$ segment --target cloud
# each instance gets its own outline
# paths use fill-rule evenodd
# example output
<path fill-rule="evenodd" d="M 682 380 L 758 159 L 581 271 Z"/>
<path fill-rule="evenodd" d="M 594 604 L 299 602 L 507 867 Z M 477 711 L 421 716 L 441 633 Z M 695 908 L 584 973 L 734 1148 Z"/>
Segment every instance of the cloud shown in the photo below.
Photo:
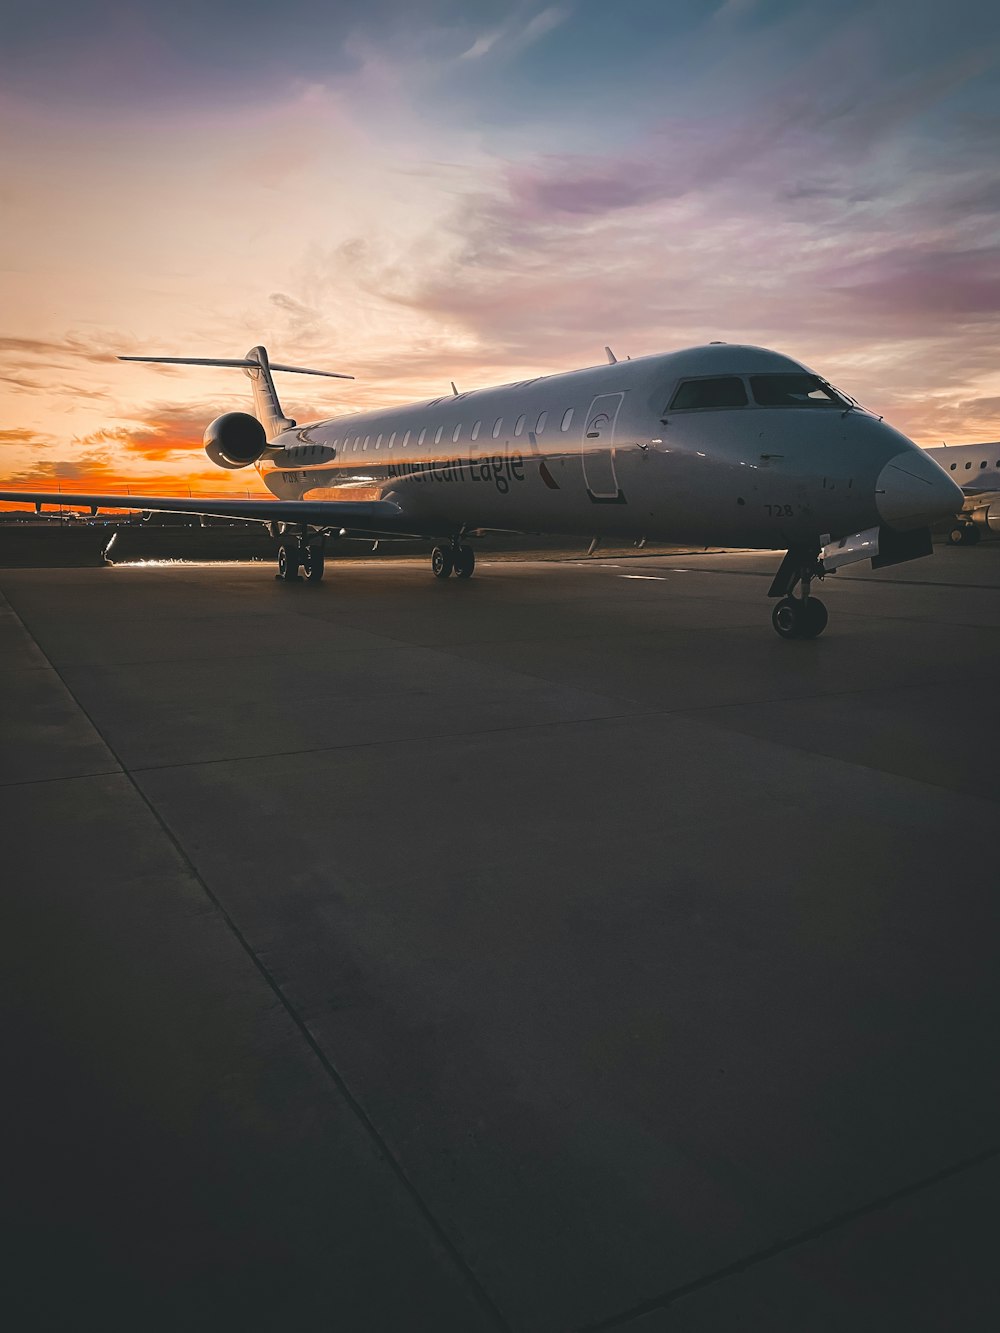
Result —
<path fill-rule="evenodd" d="M 45 443 L 52 438 L 29 427 L 15 427 L 11 428 L 0 429 L 0 446 L 16 446 L 37 445 Z"/>
<path fill-rule="evenodd" d="M 529 18 L 524 18 L 524 6 L 519 6 L 506 22 L 483 33 L 459 56 L 460 60 L 479 60 L 498 49 L 506 56 L 522 50 L 541 39 L 565 21 L 570 15 L 570 7 L 563 5 L 550 5 Z"/>
<path fill-rule="evenodd" d="M 63 360 L 82 361 L 92 364 L 113 362 L 116 354 L 128 346 L 129 341 L 105 330 L 88 337 L 80 334 L 70 333 L 59 339 L 47 339 L 10 336 L 0 337 L 0 357 L 24 358 L 31 362 L 42 361 L 49 365 Z"/>
<path fill-rule="evenodd" d="M 97 452 L 87 455 L 65 459 L 50 459 L 40 460 L 27 469 L 13 474 L 10 480 L 10 488 L 37 486 L 46 486 L 58 482 L 78 482 L 85 478 L 93 482 L 107 481 L 114 474 L 104 457 Z"/>
<path fill-rule="evenodd" d="M 976 246 L 963 251 L 924 242 L 910 248 L 889 248 L 872 259 L 843 263 L 839 274 L 828 272 L 827 277 L 839 291 L 850 297 L 853 308 L 860 312 L 868 310 L 902 328 L 919 322 L 927 326 L 940 326 L 941 321 L 996 329 L 1000 315 L 1000 243 L 990 247 Z"/>

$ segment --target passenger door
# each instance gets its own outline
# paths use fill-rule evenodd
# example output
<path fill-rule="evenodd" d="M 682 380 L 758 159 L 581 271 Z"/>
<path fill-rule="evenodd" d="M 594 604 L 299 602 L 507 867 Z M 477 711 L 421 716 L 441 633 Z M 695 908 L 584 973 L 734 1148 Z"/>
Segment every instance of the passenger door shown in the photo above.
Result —
<path fill-rule="evenodd" d="M 616 421 L 624 397 L 624 393 L 612 393 L 594 397 L 586 416 L 581 444 L 581 454 L 584 479 L 590 499 L 597 503 L 621 503 L 623 499 L 616 476 L 614 438 Z"/>

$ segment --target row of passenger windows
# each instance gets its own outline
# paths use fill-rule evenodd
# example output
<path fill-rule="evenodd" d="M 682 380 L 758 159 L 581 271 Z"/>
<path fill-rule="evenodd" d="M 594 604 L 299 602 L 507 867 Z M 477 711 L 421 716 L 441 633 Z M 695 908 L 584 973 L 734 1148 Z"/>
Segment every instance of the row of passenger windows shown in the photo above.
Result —
<path fill-rule="evenodd" d="M 760 406 L 775 407 L 849 407 L 850 403 L 816 375 L 802 373 L 751 375 L 748 380 L 754 403 Z M 669 411 L 701 409 L 739 408 L 750 403 L 744 378 L 736 376 L 690 379 L 679 385 L 669 405 Z"/>
<path fill-rule="evenodd" d="M 374 436 L 370 434 L 343 437 L 343 451 L 365 451 L 371 447 L 377 450 L 383 448 L 408 447 L 414 434 L 413 442 L 418 446 L 424 445 L 430 428 L 423 428 L 417 434 L 409 430 L 401 434 L 395 431 L 387 434 L 381 432 Z M 472 442 L 486 437 L 483 431 L 483 421 L 479 419 L 472 424 L 469 438 Z M 536 435 L 542 434 L 546 427 L 548 411 L 541 411 L 537 416 L 533 429 Z M 569 430 L 574 416 L 574 408 L 564 410 L 560 423 L 560 431 L 565 432 Z M 527 423 L 527 414 L 521 414 L 514 423 L 513 437 L 522 437 Z M 498 439 L 503 429 L 503 417 L 497 417 L 493 423 L 489 438 Z M 451 430 L 450 438 L 453 443 L 458 443 L 462 437 L 464 426 L 461 421 Z M 446 428 L 442 424 L 433 432 L 433 442 L 440 445 Z M 332 447 L 337 448 L 342 443 L 339 437 L 332 441 Z"/>
<path fill-rule="evenodd" d="M 988 461 L 984 460 L 979 463 L 979 469 L 984 469 L 988 467 Z M 971 470 L 973 465 L 971 461 L 965 463 L 964 468 L 966 470 Z M 956 471 L 958 464 L 953 462 L 950 466 L 950 471 Z M 997 459 L 995 466 L 1000 469 L 1000 459 Z"/>

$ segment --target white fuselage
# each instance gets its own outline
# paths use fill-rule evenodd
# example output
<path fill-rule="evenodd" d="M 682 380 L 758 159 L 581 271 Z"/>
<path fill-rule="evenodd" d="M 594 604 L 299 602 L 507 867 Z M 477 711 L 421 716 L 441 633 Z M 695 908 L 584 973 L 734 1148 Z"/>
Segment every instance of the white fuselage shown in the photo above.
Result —
<path fill-rule="evenodd" d="M 961 487 L 974 486 L 978 492 L 992 488 L 1000 491 L 1000 441 L 967 445 L 930 447 L 924 450 Z"/>
<path fill-rule="evenodd" d="M 434 535 L 492 529 L 775 548 L 839 537 L 886 521 L 901 528 L 923 526 L 946 513 L 956 494 L 945 476 L 911 441 L 869 413 L 841 399 L 772 406 L 758 402 L 755 377 L 812 374 L 799 362 L 760 347 L 714 345 L 654 356 L 290 428 L 276 437 L 258 467 L 270 491 L 283 500 L 389 500 L 397 504 L 415 533 Z M 679 406 L 680 385 L 741 381 L 739 406 Z"/>

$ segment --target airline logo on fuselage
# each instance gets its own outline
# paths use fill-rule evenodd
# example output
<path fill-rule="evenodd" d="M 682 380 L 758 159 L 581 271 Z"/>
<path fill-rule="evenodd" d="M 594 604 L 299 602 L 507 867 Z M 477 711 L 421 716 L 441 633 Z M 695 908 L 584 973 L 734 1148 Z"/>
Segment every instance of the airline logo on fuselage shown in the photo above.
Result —
<path fill-rule="evenodd" d="M 488 455 L 481 458 L 459 457 L 451 459 L 390 463 L 387 470 L 389 478 L 410 478 L 420 482 L 435 481 L 439 483 L 468 482 L 492 483 L 497 491 L 503 495 L 508 493 L 512 484 L 525 481 L 523 454 Z"/>

